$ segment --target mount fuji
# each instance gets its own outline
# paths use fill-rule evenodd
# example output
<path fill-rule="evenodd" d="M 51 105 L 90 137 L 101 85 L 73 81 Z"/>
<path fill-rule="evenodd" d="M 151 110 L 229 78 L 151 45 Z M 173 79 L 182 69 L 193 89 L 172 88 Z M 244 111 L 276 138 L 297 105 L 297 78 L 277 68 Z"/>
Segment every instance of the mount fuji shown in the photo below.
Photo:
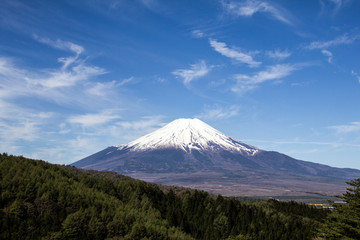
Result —
<path fill-rule="evenodd" d="M 355 169 L 344 169 L 298 160 L 277 152 L 262 150 L 233 139 L 215 129 L 198 119 L 178 119 L 153 132 L 124 145 L 118 146 L 112 146 L 72 164 L 73 166 L 81 168 L 105 171 L 113 171 L 143 180 L 166 185 L 177 185 L 205 190 L 211 192 L 234 196 L 265 196 L 288 195 L 309 195 L 314 194 L 333 195 L 343 193 L 346 189 L 346 181 L 360 177 L 360 171 Z"/>

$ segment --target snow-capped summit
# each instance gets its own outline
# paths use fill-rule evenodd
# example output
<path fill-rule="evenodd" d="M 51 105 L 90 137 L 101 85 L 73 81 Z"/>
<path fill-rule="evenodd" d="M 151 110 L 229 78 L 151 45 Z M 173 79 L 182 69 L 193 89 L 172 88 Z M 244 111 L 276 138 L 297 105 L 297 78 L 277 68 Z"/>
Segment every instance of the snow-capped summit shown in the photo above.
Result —
<path fill-rule="evenodd" d="M 118 150 L 128 149 L 131 151 L 139 151 L 170 148 L 174 148 L 181 149 L 187 152 L 191 152 L 193 150 L 203 151 L 204 150 L 219 150 L 217 149 L 227 150 L 233 152 L 240 152 L 244 154 L 252 155 L 256 153 L 258 149 L 235 140 L 227 136 L 198 119 L 188 119 L 182 118 L 173 121 L 161 128 L 155 131 L 137 139 L 125 145 L 120 146 Z"/>

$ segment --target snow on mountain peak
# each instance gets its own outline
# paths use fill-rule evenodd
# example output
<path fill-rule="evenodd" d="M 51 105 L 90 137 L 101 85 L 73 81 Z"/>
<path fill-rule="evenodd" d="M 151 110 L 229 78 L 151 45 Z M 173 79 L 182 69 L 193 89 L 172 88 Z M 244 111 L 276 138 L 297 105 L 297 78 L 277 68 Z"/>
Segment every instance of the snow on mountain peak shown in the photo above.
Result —
<path fill-rule="evenodd" d="M 187 152 L 191 152 L 191 150 L 213 150 L 222 149 L 230 151 L 240 152 L 251 155 L 255 154 L 258 150 L 258 149 L 235 140 L 227 136 L 198 119 L 187 119 L 181 118 L 173 121 L 161 128 L 153 132 L 139 138 L 127 144 L 120 146 L 118 150 L 127 149 L 135 151 L 140 151 L 175 147 L 183 150 Z"/>

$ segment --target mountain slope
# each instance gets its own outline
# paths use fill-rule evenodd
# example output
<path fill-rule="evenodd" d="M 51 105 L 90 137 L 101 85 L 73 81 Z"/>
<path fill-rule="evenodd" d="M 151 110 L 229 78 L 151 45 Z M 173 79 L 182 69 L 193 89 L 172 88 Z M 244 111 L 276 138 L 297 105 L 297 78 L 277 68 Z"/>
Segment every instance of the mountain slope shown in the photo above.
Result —
<path fill-rule="evenodd" d="M 229 195 L 251 195 L 306 194 L 310 192 L 325 194 L 339 194 L 345 190 L 345 181 L 360 177 L 360 170 L 335 168 L 324 165 L 298 160 L 277 152 L 265 151 L 233 139 L 227 136 L 198 119 L 177 119 L 164 127 L 122 146 L 110 147 L 74 163 L 73 166 L 89 169 L 113 171 L 156 183 L 178 185 L 203 189 L 207 191 Z"/>

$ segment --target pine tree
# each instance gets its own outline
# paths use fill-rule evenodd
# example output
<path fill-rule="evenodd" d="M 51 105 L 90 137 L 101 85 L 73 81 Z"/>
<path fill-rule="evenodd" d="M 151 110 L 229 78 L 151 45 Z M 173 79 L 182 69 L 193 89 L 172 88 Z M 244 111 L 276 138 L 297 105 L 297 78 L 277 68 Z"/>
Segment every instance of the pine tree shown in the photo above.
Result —
<path fill-rule="evenodd" d="M 335 211 L 328 215 L 328 216 L 320 231 L 321 231 L 320 236 L 326 239 L 360 239 L 360 178 L 359 178 L 346 183 L 352 187 L 347 188 L 347 192 L 341 196 L 337 196 L 342 199 L 346 203 L 340 204 L 341 203 L 334 204 Z"/>

